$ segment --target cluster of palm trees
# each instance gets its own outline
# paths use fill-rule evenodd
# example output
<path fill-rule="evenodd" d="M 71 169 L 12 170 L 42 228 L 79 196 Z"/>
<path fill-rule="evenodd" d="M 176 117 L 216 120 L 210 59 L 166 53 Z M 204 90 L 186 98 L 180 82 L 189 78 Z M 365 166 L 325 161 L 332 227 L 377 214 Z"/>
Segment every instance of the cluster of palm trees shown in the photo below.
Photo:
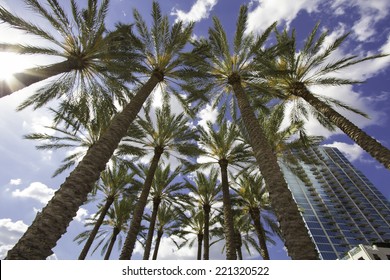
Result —
<path fill-rule="evenodd" d="M 167 16 L 162 15 L 158 2 L 153 3 L 151 24 L 147 24 L 138 11 L 134 10 L 134 24 L 128 25 L 120 23 L 110 32 L 105 25 L 109 1 L 89 0 L 85 8 L 79 8 L 74 0 L 70 2 L 70 17 L 56 0 L 47 0 L 47 6 L 43 6 L 36 0 L 24 0 L 27 6 L 49 22 L 50 31 L 0 7 L 0 21 L 49 42 L 46 46 L 0 43 L 0 49 L 23 54 L 44 54 L 64 58 L 63 62 L 14 74 L 19 83 L 9 85 L 4 82 L 0 85 L 0 96 L 4 97 L 37 81 L 45 81 L 44 85 L 20 105 L 19 110 L 28 106 L 41 107 L 51 100 L 58 99 L 58 108 L 52 110 L 55 135 L 33 134 L 25 137 L 44 141 L 38 147 L 43 149 L 84 147 L 65 159 L 55 175 L 77 165 L 20 239 L 7 255 L 7 259 L 47 259 L 81 206 L 88 200 L 89 195 L 99 191 L 106 195 L 95 218 L 90 221 L 94 228 L 76 237 L 86 244 L 79 258 L 85 258 L 94 240 L 104 237 L 101 225 L 111 225 L 112 235 L 103 248 L 108 258 L 117 237 L 123 231 L 127 232 L 119 259 L 130 259 L 138 239 L 145 244 L 144 259 L 149 259 L 154 235 L 157 230 L 154 255 L 156 259 L 160 242 L 164 232 L 183 241 L 178 247 L 193 243 L 187 237 L 192 232 L 197 234 L 199 259 L 203 242 L 203 258 L 208 260 L 210 246 L 219 239 L 224 240 L 227 260 L 242 256 L 241 247 L 256 248 L 264 259 L 269 258 L 266 242 L 271 242 L 270 231 L 280 235 L 292 259 L 318 259 L 318 255 L 278 164 L 280 160 L 292 165 L 298 164 L 289 149 L 318 143 L 320 139 L 306 135 L 303 125 L 309 116 L 314 116 L 328 129 L 339 128 L 386 167 L 390 169 L 390 151 L 335 110 L 337 106 L 364 115 L 340 101 L 316 94 L 309 89 L 314 85 L 331 86 L 359 83 L 332 75 L 336 71 L 364 61 L 382 57 L 378 55 L 361 58 L 351 56 L 330 62 L 329 57 L 347 37 L 342 35 L 329 45 L 324 44 L 327 32 L 319 34 L 317 24 L 300 50 L 296 45 L 295 32 L 279 31 L 274 23 L 261 34 L 246 33 L 247 6 L 241 7 L 233 40 L 231 45 L 218 18 L 214 17 L 208 38 L 192 39 L 193 23 L 185 25 L 180 21 L 170 24 Z M 195 126 L 197 112 L 208 103 L 219 112 L 216 124 L 208 123 L 205 127 Z M 153 110 L 151 95 L 158 90 L 162 92 L 163 106 Z M 174 98 L 181 106 L 182 114 L 173 114 L 169 105 Z M 181 168 L 172 171 L 167 159 L 172 158 Z M 150 158 L 148 165 L 139 165 L 140 157 Z M 291 120 L 287 128 L 280 127 L 284 117 Z M 269 216 L 261 214 L 274 212 L 278 224 Z M 145 211 L 149 200 L 152 205 L 151 211 Z M 292 105 L 291 115 L 286 113 L 286 107 Z M 269 222 L 268 231 L 263 222 Z"/>

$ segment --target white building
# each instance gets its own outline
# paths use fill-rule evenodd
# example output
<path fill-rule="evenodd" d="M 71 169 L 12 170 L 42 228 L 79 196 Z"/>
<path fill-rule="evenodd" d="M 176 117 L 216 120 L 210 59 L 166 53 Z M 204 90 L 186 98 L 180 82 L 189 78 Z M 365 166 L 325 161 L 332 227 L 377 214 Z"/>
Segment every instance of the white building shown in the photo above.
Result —
<path fill-rule="evenodd" d="M 390 260 L 390 244 L 388 243 L 377 243 L 370 246 L 361 244 L 358 246 L 349 251 L 348 252 L 345 257 L 342 258 L 342 260 Z"/>

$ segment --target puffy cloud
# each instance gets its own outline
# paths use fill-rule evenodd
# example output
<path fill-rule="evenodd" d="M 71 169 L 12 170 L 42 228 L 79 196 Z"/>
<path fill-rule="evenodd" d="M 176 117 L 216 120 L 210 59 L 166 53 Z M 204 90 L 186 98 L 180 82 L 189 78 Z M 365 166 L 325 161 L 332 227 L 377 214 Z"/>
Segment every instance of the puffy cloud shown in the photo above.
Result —
<path fill-rule="evenodd" d="M 310 13 L 316 10 L 321 1 L 317 0 L 295 0 L 297 1 L 283 0 L 276 1 L 270 0 L 259 0 L 251 2 L 251 6 L 255 6 L 257 1 L 257 5 L 248 15 L 248 32 L 261 32 L 263 31 L 274 22 L 277 21 L 280 23 L 283 22 L 288 26 L 295 18 L 301 10 L 305 10 Z"/>
<path fill-rule="evenodd" d="M 360 15 L 360 19 L 356 22 L 352 28 L 352 30 L 356 36 L 359 41 L 365 41 L 370 38 L 378 32 L 375 28 L 375 24 L 386 17 L 389 13 L 390 9 L 390 2 L 387 0 L 379 0 L 371 1 L 361 0 L 349 1 L 343 0 L 345 1 L 334 1 L 337 2 L 334 6 L 339 7 L 344 6 L 351 5 L 355 6 L 358 10 Z"/>
<path fill-rule="evenodd" d="M 84 208 L 80 208 L 77 212 L 77 214 L 75 218 L 73 219 L 79 222 L 84 222 L 85 218 L 88 217 L 88 210 Z"/>
<path fill-rule="evenodd" d="M 52 197 L 55 191 L 55 190 L 50 188 L 44 184 L 39 182 L 33 182 L 26 188 L 22 190 L 18 189 L 17 189 L 11 193 L 13 197 L 30 198 L 37 200 L 43 204 L 46 204 Z"/>
<path fill-rule="evenodd" d="M 215 0 L 197 0 L 193 6 L 191 8 L 189 12 L 185 12 L 181 10 L 175 9 L 172 10 L 171 15 L 177 16 L 177 20 L 180 20 L 187 24 L 191 22 L 197 22 L 201 21 L 201 20 L 209 17 L 210 12 L 217 3 L 219 1 Z"/>
<path fill-rule="evenodd" d="M 207 104 L 206 107 L 199 112 L 199 116 L 200 120 L 197 124 L 205 128 L 207 127 L 207 122 L 209 121 L 213 123 L 215 123 L 217 119 L 218 113 L 217 108 L 213 109 L 211 105 Z"/>
<path fill-rule="evenodd" d="M 9 184 L 14 185 L 20 185 L 22 181 L 21 179 L 11 179 L 9 183 Z"/>
<path fill-rule="evenodd" d="M 19 220 L 15 222 L 8 218 L 2 218 L 4 219 L 0 219 L 0 259 L 4 259 L 8 250 L 9 250 L 13 247 L 16 242 L 22 235 L 27 229 L 28 227 L 23 221 Z"/>
<path fill-rule="evenodd" d="M 360 146 L 355 143 L 353 144 L 349 144 L 342 142 L 334 142 L 331 144 L 326 144 L 323 146 L 330 147 L 334 147 L 338 149 L 346 156 L 349 161 L 353 161 L 360 160 L 363 155 L 364 151 Z"/>

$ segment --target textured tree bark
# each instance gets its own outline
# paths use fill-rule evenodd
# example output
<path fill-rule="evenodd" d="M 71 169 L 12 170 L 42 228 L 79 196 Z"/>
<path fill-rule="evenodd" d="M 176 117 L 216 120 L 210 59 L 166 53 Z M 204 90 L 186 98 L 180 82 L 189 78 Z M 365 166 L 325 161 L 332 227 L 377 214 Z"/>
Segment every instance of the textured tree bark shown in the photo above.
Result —
<path fill-rule="evenodd" d="M 120 232 L 120 229 L 116 227 L 115 228 L 114 226 L 113 231 L 109 246 L 108 247 L 105 255 L 104 260 L 109 260 L 110 255 L 112 251 L 114 245 L 116 241 L 117 236 Z"/>
<path fill-rule="evenodd" d="M 148 260 L 150 255 L 152 243 L 154 232 L 157 216 L 159 206 L 161 202 L 161 198 L 154 198 L 153 201 L 153 207 L 152 214 L 149 226 L 147 238 L 145 245 L 145 249 L 143 257 L 143 260 Z"/>
<path fill-rule="evenodd" d="M 68 60 L 51 65 L 42 67 L 31 68 L 19 73 L 14 73 L 13 77 L 16 81 L 9 83 L 6 81 L 0 81 L 0 99 L 15 92 L 31 85 L 62 73 L 66 73 L 79 68 L 79 65 L 76 60 Z"/>
<path fill-rule="evenodd" d="M 65 181 L 55 193 L 53 197 L 37 216 L 33 222 L 24 234 L 12 249 L 8 253 L 6 259 L 45 259 L 53 253 L 52 250 L 56 245 L 57 242 L 66 231 L 69 224 L 76 215 L 79 208 L 82 204 L 86 202 L 88 194 L 92 191 L 94 184 L 98 179 L 122 138 L 127 134 L 128 127 L 136 117 L 142 106 L 154 88 L 164 77 L 158 73 L 153 73 L 150 78 L 132 99 L 130 103 L 126 105 L 123 111 L 115 116 L 109 127 L 99 140 L 94 145 L 90 147 L 82 161 L 78 165 L 70 174 Z"/>
<path fill-rule="evenodd" d="M 384 165 L 388 169 L 390 169 L 390 150 L 359 128 L 354 124 L 331 107 L 320 100 L 317 97 L 313 96 L 306 86 L 301 83 L 297 83 L 295 86 L 294 95 L 302 98 L 327 118 L 347 135 L 374 158 Z"/>
<path fill-rule="evenodd" d="M 266 238 L 265 234 L 264 229 L 261 223 L 261 219 L 260 210 L 257 208 L 251 208 L 250 210 L 250 214 L 253 221 L 256 232 L 259 242 L 261 253 L 263 260 L 270 260 L 268 249 L 266 243 Z"/>
<path fill-rule="evenodd" d="M 288 187 L 280 168 L 277 162 L 277 158 L 263 133 L 252 108 L 241 84 L 239 77 L 233 77 L 230 81 L 234 91 L 238 104 L 243 122 L 249 135 L 249 140 L 254 152 L 256 160 L 267 185 L 269 191 L 271 203 L 276 215 L 281 228 L 282 236 L 288 251 L 289 256 L 293 259 L 307 260 L 308 259 L 319 259 L 317 251 L 300 214 L 297 206 Z"/>
<path fill-rule="evenodd" d="M 141 224 L 144 211 L 150 191 L 153 179 L 158 166 L 159 160 L 163 152 L 163 147 L 156 147 L 154 153 L 148 173 L 143 186 L 142 191 L 134 210 L 133 215 L 128 233 L 123 247 L 120 256 L 119 260 L 127 260 L 131 259 L 132 253 L 134 249 L 138 234 L 141 228 Z"/>
<path fill-rule="evenodd" d="M 230 196 L 229 189 L 228 177 L 227 168 L 228 164 L 227 160 L 220 160 L 219 163 L 221 170 L 221 180 L 223 200 L 224 225 L 224 230 L 226 242 L 226 258 L 229 260 L 236 260 L 237 258 L 236 252 L 235 247 L 236 249 L 234 238 L 234 229 L 233 216 Z"/>
<path fill-rule="evenodd" d="M 106 202 L 99 216 L 99 217 L 94 226 L 87 241 L 84 246 L 80 254 L 78 259 L 80 260 L 84 260 L 85 259 L 92 244 L 100 227 L 101 226 L 106 215 L 115 198 L 111 196 L 107 197 Z"/>
<path fill-rule="evenodd" d="M 157 235 L 155 247 L 152 259 L 155 260 L 157 260 L 158 252 L 162 236 L 163 236 L 163 231 L 161 230 L 160 229 L 157 233 Z"/>
<path fill-rule="evenodd" d="M 203 234 L 198 234 L 197 237 L 198 244 L 197 251 L 197 260 L 201 260 L 202 258 L 202 244 L 204 236 Z"/>
<path fill-rule="evenodd" d="M 209 226 L 210 212 L 211 208 L 210 205 L 203 205 L 204 217 L 204 239 L 203 248 L 204 246 L 203 253 L 203 259 L 205 260 L 209 260 L 209 246 L 210 248 L 209 241 Z"/>

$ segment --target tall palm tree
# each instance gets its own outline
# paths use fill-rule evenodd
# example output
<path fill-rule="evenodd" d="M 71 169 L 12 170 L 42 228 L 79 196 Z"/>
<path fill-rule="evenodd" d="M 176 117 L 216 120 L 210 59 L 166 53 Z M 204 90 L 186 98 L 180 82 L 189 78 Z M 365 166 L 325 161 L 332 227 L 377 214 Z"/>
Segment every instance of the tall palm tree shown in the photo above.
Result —
<path fill-rule="evenodd" d="M 155 113 L 156 117 L 155 123 L 150 116 L 149 107 L 145 107 L 145 118 L 139 117 L 137 123 L 144 133 L 144 137 L 135 137 L 129 136 L 123 139 L 123 143 L 120 148 L 126 154 L 128 143 L 141 145 L 143 149 L 153 150 L 153 156 L 138 202 L 134 211 L 134 216 L 132 222 L 119 259 L 130 259 L 133 251 L 138 233 L 141 225 L 143 213 L 145 208 L 152 184 L 153 179 L 159 163 L 161 156 L 171 156 L 181 160 L 185 156 L 195 156 L 200 152 L 194 140 L 197 140 L 197 131 L 192 129 L 188 125 L 189 119 L 182 113 L 178 115 L 172 114 L 168 105 L 165 103 L 161 109 L 158 108 Z"/>
<path fill-rule="evenodd" d="M 227 36 L 218 18 L 213 17 L 214 27 L 209 29 L 209 39 L 196 42 L 194 50 L 187 55 L 188 73 L 187 80 L 189 80 L 187 88 L 193 91 L 194 95 L 211 94 L 217 93 L 215 100 L 219 101 L 223 92 L 234 93 L 233 99 L 237 104 L 241 118 L 249 137 L 250 145 L 252 146 L 257 163 L 269 189 L 271 202 L 274 208 L 282 230 L 283 238 L 289 254 L 293 259 L 319 259 L 318 254 L 306 228 L 301 216 L 285 181 L 281 170 L 277 162 L 277 158 L 266 138 L 262 129 L 259 124 L 250 101 L 252 96 L 273 90 L 269 87 L 263 87 L 255 77 L 263 75 L 254 59 L 259 52 L 268 57 L 277 52 L 279 48 L 273 47 L 267 49 L 261 48 L 276 24 L 272 25 L 261 35 L 257 36 L 251 33 L 245 35 L 248 10 L 246 6 L 241 6 L 233 43 L 233 52 L 231 53 Z"/>
<path fill-rule="evenodd" d="M 108 260 L 111 254 L 114 245 L 117 239 L 119 240 L 118 245 L 120 249 L 122 242 L 122 237 L 121 232 L 125 233 L 128 229 L 127 224 L 128 220 L 130 219 L 131 213 L 136 201 L 136 196 L 128 196 L 120 198 L 114 201 L 113 206 L 109 209 L 105 219 L 102 223 L 103 227 L 100 227 L 98 232 L 96 238 L 98 242 L 92 252 L 92 255 L 104 242 L 101 252 L 102 256 L 104 253 L 104 259 Z M 74 238 L 74 241 L 76 241 L 80 244 L 89 238 L 90 234 L 92 230 L 88 230 L 81 233 Z M 97 220 L 92 218 L 91 221 L 86 223 L 86 226 L 95 225 Z"/>
<path fill-rule="evenodd" d="M 149 75 L 149 79 L 141 86 L 131 100 L 123 109 L 121 113 L 117 114 L 105 132 L 89 150 L 83 159 L 66 179 L 49 202 L 36 217 L 25 233 L 12 249 L 7 253 L 7 259 L 44 259 L 52 254 L 52 249 L 65 231 L 70 222 L 76 214 L 79 208 L 86 200 L 100 174 L 105 168 L 106 164 L 112 156 L 120 141 L 128 132 L 129 127 L 141 109 L 146 100 L 158 84 L 164 81 L 167 76 L 173 79 L 179 78 L 178 69 L 183 59 L 178 56 L 192 35 L 193 23 L 184 27 L 181 21 L 176 22 L 170 30 L 167 16 L 161 16 L 159 5 L 154 1 L 152 10 L 153 26 L 150 32 L 137 11 L 134 12 L 137 27 L 142 47 L 140 52 L 144 57 L 145 66 L 141 68 Z M 139 63 L 137 59 L 128 67 L 130 68 Z M 130 38 L 126 45 L 132 45 Z M 181 96 L 177 94 L 182 101 Z"/>
<path fill-rule="evenodd" d="M 274 231 L 278 232 L 278 228 L 275 221 L 273 221 L 271 217 L 268 217 L 266 213 L 272 210 L 269 200 L 268 193 L 266 190 L 262 176 L 258 173 L 254 175 L 245 172 L 235 180 L 238 188 L 233 188 L 238 196 L 238 203 L 242 208 L 242 212 L 249 214 L 253 223 L 260 246 L 260 252 L 263 259 L 268 260 L 270 259 L 268 249 L 266 243 L 266 235 L 262 219 L 268 224 L 268 226 L 274 229 Z"/>
<path fill-rule="evenodd" d="M 179 166 L 171 172 L 171 167 L 169 163 L 165 168 L 159 166 L 156 171 L 154 179 L 152 183 L 150 195 L 153 203 L 151 218 L 149 224 L 147 239 L 145 243 L 145 247 L 143 259 L 148 260 L 149 258 L 154 234 L 157 215 L 161 203 L 178 204 L 182 203 L 181 200 L 183 196 L 182 190 L 185 188 L 183 182 L 172 182 L 180 175 L 181 171 L 181 166 Z"/>
<path fill-rule="evenodd" d="M 221 201 L 221 197 L 220 193 L 221 189 L 221 185 L 218 182 L 218 170 L 214 168 L 210 172 L 208 176 L 201 172 L 197 171 L 194 180 L 193 178 L 194 184 L 193 184 L 187 179 L 185 179 L 186 183 L 186 187 L 192 192 L 192 195 L 196 201 L 195 203 L 201 207 L 204 213 L 204 217 L 203 252 L 203 260 L 209 260 L 210 240 L 210 221 L 211 209 L 217 202 Z"/>
<path fill-rule="evenodd" d="M 104 202 L 101 209 L 98 211 L 99 216 L 95 223 L 90 235 L 85 244 L 79 256 L 79 260 L 85 259 L 92 244 L 100 227 L 103 223 L 104 219 L 113 203 L 126 191 L 128 193 L 131 185 L 133 181 L 134 172 L 129 173 L 128 167 L 123 164 L 118 164 L 115 160 L 112 166 L 107 168 L 101 175 L 100 181 L 96 185 L 96 191 L 100 191 L 104 196 Z M 137 192 L 136 184 L 131 187 L 131 192 Z"/>
<path fill-rule="evenodd" d="M 161 239 L 164 234 L 165 233 L 169 235 L 176 232 L 180 226 L 178 219 L 180 213 L 177 208 L 169 204 L 165 203 L 163 203 L 159 209 L 157 215 L 157 236 L 154 250 L 152 259 L 155 260 L 157 259 L 159 247 L 160 245 Z"/>
<path fill-rule="evenodd" d="M 131 53 L 124 54 L 117 46 L 115 33 L 109 33 L 105 27 L 105 23 L 109 5 L 109 0 L 98 1 L 94 0 L 89 0 L 86 8 L 81 10 L 75 1 L 70 1 L 70 16 L 66 13 L 64 8 L 55 0 L 47 0 L 46 7 L 36 0 L 24 0 L 26 6 L 49 23 L 44 27 L 28 21 L 22 16 L 15 15 L 0 6 L 0 22 L 4 23 L 27 34 L 35 36 L 45 41 L 45 45 L 31 45 L 27 43 L 17 44 L 0 43 L 0 50 L 17 53 L 23 55 L 43 55 L 63 60 L 52 64 L 33 68 L 14 74 L 12 82 L 2 81 L 0 85 L 0 98 L 4 97 L 27 86 L 49 78 L 53 78 L 45 85 L 20 105 L 19 110 L 33 104 L 35 108 L 43 106 L 49 101 L 62 96 L 66 96 L 67 101 L 86 108 L 95 102 L 104 99 L 106 104 L 106 110 L 113 110 L 112 99 L 116 98 L 122 105 L 126 99 L 126 89 L 123 85 L 123 82 L 132 78 L 131 71 L 127 71 L 129 66 L 124 63 Z M 131 55 L 136 56 L 134 50 Z"/>
<path fill-rule="evenodd" d="M 235 124 L 228 124 L 225 120 L 220 126 L 218 130 L 214 129 L 211 123 L 207 123 L 207 129 L 199 127 L 200 134 L 199 145 L 204 148 L 203 155 L 207 158 L 204 163 L 198 164 L 198 167 L 205 168 L 215 164 L 219 164 L 221 175 L 221 184 L 224 219 L 224 225 L 226 241 L 226 249 L 227 259 L 236 259 L 236 256 L 234 242 L 234 232 L 233 219 L 228 177 L 228 166 L 241 169 L 246 167 L 252 160 L 252 154 L 249 146 L 243 141 L 238 128 Z"/>
<path fill-rule="evenodd" d="M 280 89 L 281 97 L 286 100 L 293 102 L 298 110 L 294 111 L 293 119 L 307 118 L 310 112 L 327 128 L 338 127 L 347 135 L 374 158 L 384 165 L 386 168 L 390 169 L 390 150 L 359 128 L 345 117 L 333 108 L 338 107 L 366 116 L 366 115 L 358 110 L 351 107 L 339 100 L 317 94 L 310 89 L 313 86 L 335 86 L 356 84 L 363 82 L 334 75 L 339 71 L 360 63 L 385 56 L 381 54 L 359 58 L 355 56 L 348 56 L 335 60 L 330 57 L 340 46 L 346 39 L 348 34 L 340 36 L 327 46 L 324 45 L 328 35 L 327 30 L 318 35 L 319 24 L 317 24 L 307 38 L 302 49 L 298 50 L 296 46 L 295 29 L 290 35 L 285 31 L 277 34 L 278 42 L 290 47 L 285 49 L 274 60 L 265 60 L 259 57 L 259 67 L 276 71 L 287 73 L 276 77 L 269 76 L 268 81 L 275 87 Z"/>
<path fill-rule="evenodd" d="M 197 260 L 202 260 L 202 247 L 204 235 L 204 224 L 205 226 L 204 217 L 204 212 L 196 207 L 190 207 L 188 210 L 188 215 L 184 212 L 179 218 L 181 229 L 175 234 L 180 238 L 185 240 L 178 246 L 178 250 L 186 246 L 188 246 L 191 250 L 196 240 L 197 244 Z M 195 238 L 188 238 L 188 235 L 195 235 Z"/>

